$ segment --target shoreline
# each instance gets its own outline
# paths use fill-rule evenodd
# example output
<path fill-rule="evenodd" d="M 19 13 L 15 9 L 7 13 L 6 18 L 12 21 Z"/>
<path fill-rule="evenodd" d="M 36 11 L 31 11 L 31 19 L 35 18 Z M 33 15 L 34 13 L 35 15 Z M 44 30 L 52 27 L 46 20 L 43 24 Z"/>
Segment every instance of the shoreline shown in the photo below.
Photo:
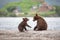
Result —
<path fill-rule="evenodd" d="M 21 32 L 9 30 L 0 30 L 0 39 L 3 40 L 60 40 L 60 31 L 49 31 L 51 30 L 43 31 L 29 31 Z"/>

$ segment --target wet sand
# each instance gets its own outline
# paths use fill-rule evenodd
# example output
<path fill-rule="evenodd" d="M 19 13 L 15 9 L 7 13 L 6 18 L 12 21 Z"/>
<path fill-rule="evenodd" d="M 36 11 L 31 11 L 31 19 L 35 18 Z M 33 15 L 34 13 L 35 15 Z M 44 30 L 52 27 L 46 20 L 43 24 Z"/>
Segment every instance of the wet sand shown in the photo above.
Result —
<path fill-rule="evenodd" d="M 9 30 L 0 30 L 0 40 L 60 40 L 60 31 L 29 31 L 21 32 Z"/>

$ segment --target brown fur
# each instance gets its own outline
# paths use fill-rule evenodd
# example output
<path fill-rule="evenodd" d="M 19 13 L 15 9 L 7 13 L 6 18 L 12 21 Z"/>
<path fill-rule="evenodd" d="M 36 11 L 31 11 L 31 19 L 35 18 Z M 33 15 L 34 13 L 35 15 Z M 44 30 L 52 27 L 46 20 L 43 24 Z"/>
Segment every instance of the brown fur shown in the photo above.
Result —
<path fill-rule="evenodd" d="M 30 27 L 31 28 L 27 23 L 27 21 L 30 19 L 24 18 L 23 17 L 23 21 L 19 24 L 18 29 L 20 32 L 23 32 L 25 28 L 26 32 L 27 31 L 26 26 Z"/>
<path fill-rule="evenodd" d="M 36 14 L 34 17 L 33 21 L 37 21 L 37 25 L 35 26 L 34 30 L 40 31 L 45 30 L 47 30 L 47 24 L 45 20 L 41 17 Z"/>

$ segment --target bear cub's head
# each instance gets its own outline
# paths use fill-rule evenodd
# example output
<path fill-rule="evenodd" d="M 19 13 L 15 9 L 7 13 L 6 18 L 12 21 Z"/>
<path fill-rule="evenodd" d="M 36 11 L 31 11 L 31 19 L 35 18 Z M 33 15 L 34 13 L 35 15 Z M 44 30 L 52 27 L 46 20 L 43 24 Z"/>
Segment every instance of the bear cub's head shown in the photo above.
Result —
<path fill-rule="evenodd" d="M 36 14 L 33 19 L 33 21 L 35 21 L 39 19 L 40 17 L 39 18 L 38 14 Z"/>
<path fill-rule="evenodd" d="M 23 18 L 23 22 L 24 21 L 26 22 L 30 20 L 27 18 Z"/>

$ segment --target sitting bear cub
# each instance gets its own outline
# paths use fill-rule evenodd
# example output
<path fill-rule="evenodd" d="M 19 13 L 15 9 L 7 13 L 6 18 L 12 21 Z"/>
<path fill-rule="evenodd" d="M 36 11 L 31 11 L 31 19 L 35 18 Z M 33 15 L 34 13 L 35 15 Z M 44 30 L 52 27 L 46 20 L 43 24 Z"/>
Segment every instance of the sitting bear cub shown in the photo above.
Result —
<path fill-rule="evenodd" d="M 27 31 L 26 26 L 27 26 L 31 28 L 27 23 L 28 20 L 29 22 L 29 19 L 27 18 L 23 18 L 23 20 L 18 26 L 18 30 L 21 32 L 23 32 L 25 28 L 26 32 Z"/>
<path fill-rule="evenodd" d="M 36 14 L 33 19 L 33 21 L 37 21 L 37 25 L 34 27 L 34 30 L 40 31 L 45 30 L 47 30 L 47 24 L 45 20 L 41 17 Z"/>

